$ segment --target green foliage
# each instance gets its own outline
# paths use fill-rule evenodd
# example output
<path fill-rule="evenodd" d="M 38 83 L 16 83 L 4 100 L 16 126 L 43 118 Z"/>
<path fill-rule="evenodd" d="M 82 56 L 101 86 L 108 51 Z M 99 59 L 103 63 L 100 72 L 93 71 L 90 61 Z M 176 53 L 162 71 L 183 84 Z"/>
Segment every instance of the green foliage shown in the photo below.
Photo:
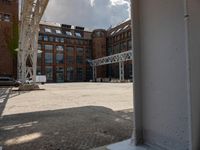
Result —
<path fill-rule="evenodd" d="M 14 50 L 18 48 L 19 40 L 19 31 L 18 24 L 17 23 L 13 23 L 13 27 L 10 40 L 8 42 L 8 47 L 13 55 L 16 56 L 17 56 L 17 52 Z"/>

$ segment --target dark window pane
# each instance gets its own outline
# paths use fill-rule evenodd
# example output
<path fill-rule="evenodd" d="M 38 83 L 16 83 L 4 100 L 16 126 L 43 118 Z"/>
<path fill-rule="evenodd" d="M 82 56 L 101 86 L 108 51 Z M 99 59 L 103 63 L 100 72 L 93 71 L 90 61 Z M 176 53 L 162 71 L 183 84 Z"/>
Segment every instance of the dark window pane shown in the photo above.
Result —
<path fill-rule="evenodd" d="M 53 45 L 44 45 L 46 51 L 52 51 L 53 49 Z"/>
<path fill-rule="evenodd" d="M 53 79 L 53 67 L 51 66 L 46 66 L 45 68 L 46 76 L 48 81 L 52 81 Z"/>
<path fill-rule="evenodd" d="M 73 81 L 74 79 L 74 71 L 73 67 L 67 67 L 67 81 Z"/>
<path fill-rule="evenodd" d="M 53 54 L 51 53 L 45 53 L 45 64 L 52 64 L 53 62 Z"/>
<path fill-rule="evenodd" d="M 59 82 L 64 82 L 64 68 L 62 67 L 57 67 L 56 70 L 56 81 Z"/>
<path fill-rule="evenodd" d="M 83 79 L 83 69 L 81 68 L 77 68 L 77 79 L 78 81 L 82 81 Z"/>
<path fill-rule="evenodd" d="M 74 57 L 72 56 L 67 56 L 67 64 L 72 64 L 74 61 Z"/>
<path fill-rule="evenodd" d="M 79 56 L 83 56 L 84 55 L 84 51 L 83 48 L 79 48 L 75 49 L 77 50 L 77 55 Z"/>
<path fill-rule="evenodd" d="M 60 53 L 59 53 L 57 54 L 56 55 L 56 63 L 59 64 L 64 64 L 64 55 Z"/>
<path fill-rule="evenodd" d="M 66 48 L 67 52 L 67 55 L 73 56 L 74 54 L 74 48 L 72 47 L 68 47 Z"/>

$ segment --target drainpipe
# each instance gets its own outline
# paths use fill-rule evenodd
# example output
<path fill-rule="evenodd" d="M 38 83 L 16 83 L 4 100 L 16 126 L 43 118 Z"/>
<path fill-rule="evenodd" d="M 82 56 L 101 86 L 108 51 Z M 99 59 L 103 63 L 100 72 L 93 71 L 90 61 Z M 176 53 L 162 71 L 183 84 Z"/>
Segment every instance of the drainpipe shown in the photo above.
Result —
<path fill-rule="evenodd" d="M 190 18 L 189 14 L 188 5 L 188 0 L 184 0 L 184 14 L 185 30 L 185 44 L 186 60 L 186 65 L 187 81 L 187 91 L 188 107 L 188 111 L 189 109 L 188 116 L 189 132 L 189 149 L 192 150 L 193 150 L 192 135 L 192 106 L 191 102 L 192 104 L 191 93 L 191 78 L 190 69 L 191 71 L 190 64 L 190 54 L 189 49 L 190 51 L 189 46 L 189 22 L 190 24 L 189 16 Z"/>

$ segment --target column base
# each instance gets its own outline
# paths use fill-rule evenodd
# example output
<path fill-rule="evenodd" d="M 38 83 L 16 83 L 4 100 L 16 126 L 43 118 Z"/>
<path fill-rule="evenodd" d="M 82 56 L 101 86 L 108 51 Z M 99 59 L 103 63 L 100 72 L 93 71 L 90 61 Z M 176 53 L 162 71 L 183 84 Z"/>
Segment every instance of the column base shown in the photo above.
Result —
<path fill-rule="evenodd" d="M 153 148 L 146 145 L 144 145 L 136 146 L 131 143 L 131 139 L 127 140 L 117 143 L 109 145 L 105 148 L 108 150 L 162 150 L 159 148 Z"/>

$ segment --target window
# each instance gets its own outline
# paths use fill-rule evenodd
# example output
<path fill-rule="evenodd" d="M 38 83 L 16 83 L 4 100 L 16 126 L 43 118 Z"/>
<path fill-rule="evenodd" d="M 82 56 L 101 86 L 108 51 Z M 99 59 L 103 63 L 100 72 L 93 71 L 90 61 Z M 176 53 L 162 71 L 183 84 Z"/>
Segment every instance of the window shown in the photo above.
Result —
<path fill-rule="evenodd" d="M 101 32 L 99 31 L 97 32 L 96 33 L 96 37 L 101 37 Z"/>
<path fill-rule="evenodd" d="M 52 51 L 53 49 L 53 45 L 43 45 L 45 46 L 45 50 L 48 51 Z"/>
<path fill-rule="evenodd" d="M 60 38 L 60 42 L 63 43 L 64 43 L 64 38 Z"/>
<path fill-rule="evenodd" d="M 59 29 L 55 30 L 56 32 L 56 34 L 62 34 L 61 30 L 57 30 Z"/>
<path fill-rule="evenodd" d="M 42 57 L 42 53 L 38 53 L 37 56 L 37 64 L 40 65 L 41 65 Z"/>
<path fill-rule="evenodd" d="M 74 57 L 72 56 L 67 56 L 67 60 L 66 58 L 67 64 L 73 64 L 74 62 Z"/>
<path fill-rule="evenodd" d="M 41 75 L 42 74 L 41 71 L 41 66 L 37 66 L 37 75 Z"/>
<path fill-rule="evenodd" d="M 108 50 L 108 55 L 112 55 L 113 54 L 112 50 L 112 47 L 109 47 Z"/>
<path fill-rule="evenodd" d="M 66 39 L 67 44 L 73 44 L 74 40 L 70 39 Z"/>
<path fill-rule="evenodd" d="M 48 41 L 48 36 L 46 35 L 44 35 L 44 41 Z"/>
<path fill-rule="evenodd" d="M 3 3 L 11 5 L 9 4 L 11 4 L 11 0 L 2 0 Z"/>
<path fill-rule="evenodd" d="M 84 54 L 83 48 L 77 48 L 77 55 L 79 56 L 83 56 Z"/>
<path fill-rule="evenodd" d="M 41 44 L 38 44 L 38 50 L 42 50 L 42 48 Z"/>
<path fill-rule="evenodd" d="M 62 46 L 56 46 L 56 50 L 62 52 L 64 51 L 64 47 Z"/>
<path fill-rule="evenodd" d="M 50 35 L 49 40 L 51 42 L 55 41 L 54 40 L 54 37 L 51 37 Z"/>
<path fill-rule="evenodd" d="M 78 37 L 82 37 L 81 33 L 77 32 L 75 32 L 75 36 Z"/>
<path fill-rule="evenodd" d="M 38 40 L 42 41 L 43 40 L 43 36 L 41 35 L 39 35 Z"/>
<path fill-rule="evenodd" d="M 45 69 L 47 80 L 48 81 L 52 81 L 53 79 L 53 67 L 51 66 L 46 66 Z"/>
<path fill-rule="evenodd" d="M 66 31 L 66 35 L 68 36 L 72 36 L 72 33 L 70 31 Z"/>
<path fill-rule="evenodd" d="M 130 37 L 131 37 L 131 33 L 132 32 L 128 31 L 127 36 Z"/>
<path fill-rule="evenodd" d="M 113 35 L 115 32 L 116 31 L 112 31 L 110 35 Z"/>
<path fill-rule="evenodd" d="M 10 19 L 10 15 L 8 14 L 4 14 L 4 21 L 8 22 L 12 21 Z"/>
<path fill-rule="evenodd" d="M 121 28 L 120 28 L 116 31 L 117 34 L 120 30 L 121 32 Z"/>
<path fill-rule="evenodd" d="M 127 47 L 127 42 L 122 42 L 121 45 L 121 49 L 120 47 L 121 51 L 126 51 Z"/>
<path fill-rule="evenodd" d="M 77 64 L 83 64 L 83 57 L 81 56 L 77 56 L 76 59 Z"/>
<path fill-rule="evenodd" d="M 118 42 L 120 40 L 120 36 L 118 34 L 117 39 Z"/>
<path fill-rule="evenodd" d="M 0 21 L 3 21 L 3 15 L 4 14 L 0 13 Z"/>
<path fill-rule="evenodd" d="M 64 68 L 62 67 L 56 67 L 56 81 L 59 82 L 64 82 Z"/>
<path fill-rule="evenodd" d="M 120 45 L 118 44 L 114 46 L 113 49 L 114 54 L 116 54 L 120 52 Z"/>
<path fill-rule="evenodd" d="M 86 54 L 87 58 L 92 58 L 92 52 L 91 48 L 86 48 Z"/>
<path fill-rule="evenodd" d="M 56 56 L 56 63 L 59 64 L 64 64 L 64 55 L 61 53 L 57 53 Z"/>
<path fill-rule="evenodd" d="M 55 42 L 59 42 L 61 40 L 57 37 L 55 37 Z"/>
<path fill-rule="evenodd" d="M 73 79 L 74 74 L 74 70 L 73 67 L 67 67 L 67 75 L 66 73 L 67 77 L 67 81 L 73 81 L 74 77 Z"/>
<path fill-rule="evenodd" d="M 83 79 L 83 69 L 81 68 L 77 68 L 77 79 L 78 81 L 82 81 Z"/>
<path fill-rule="evenodd" d="M 53 62 L 53 54 L 51 53 L 45 53 L 45 64 L 52 64 Z"/>
<path fill-rule="evenodd" d="M 130 39 L 128 42 L 128 50 L 132 49 L 132 41 Z"/>
<path fill-rule="evenodd" d="M 89 41 L 87 40 L 85 40 L 84 43 L 85 45 L 89 45 Z"/>
<path fill-rule="evenodd" d="M 86 80 L 88 81 L 92 80 L 93 77 L 92 72 L 92 68 L 90 67 L 86 69 Z"/>
<path fill-rule="evenodd" d="M 129 26 L 130 25 L 126 25 L 123 29 L 124 30 L 128 28 Z"/>
<path fill-rule="evenodd" d="M 83 45 L 84 43 L 84 41 L 82 40 L 77 40 L 77 44 L 79 45 Z"/>
<path fill-rule="evenodd" d="M 72 47 L 68 47 L 66 48 L 67 52 L 67 55 L 72 55 L 73 57 L 74 53 L 74 48 Z"/>
<path fill-rule="evenodd" d="M 45 28 L 45 32 L 50 33 L 51 33 L 51 29 L 47 28 Z"/>

